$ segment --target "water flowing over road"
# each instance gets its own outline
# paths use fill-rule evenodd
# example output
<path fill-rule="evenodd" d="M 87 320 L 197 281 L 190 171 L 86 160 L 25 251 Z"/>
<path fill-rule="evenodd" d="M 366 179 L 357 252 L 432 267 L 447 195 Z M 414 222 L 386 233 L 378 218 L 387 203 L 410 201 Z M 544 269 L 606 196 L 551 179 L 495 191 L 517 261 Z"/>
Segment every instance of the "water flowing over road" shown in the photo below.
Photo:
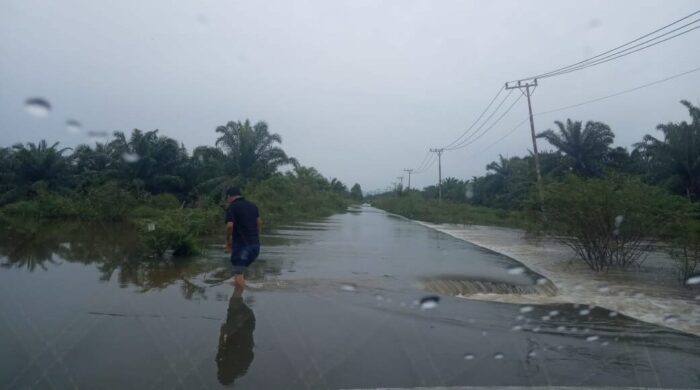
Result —
<path fill-rule="evenodd" d="M 210 388 L 225 385 L 248 389 L 287 388 L 349 388 L 471 386 L 579 386 L 700 387 L 700 337 L 641 322 L 600 308 L 568 304 L 528 305 L 475 301 L 429 291 L 433 285 L 459 285 L 483 292 L 553 294 L 549 282 L 512 259 L 370 207 L 361 207 L 323 220 L 279 228 L 263 237 L 263 252 L 250 271 L 250 279 L 261 285 L 236 298 L 230 284 L 227 260 L 218 241 L 210 246 L 207 254 L 193 260 L 167 263 L 133 261 L 129 234 L 118 227 L 67 225 L 43 231 L 2 231 L 0 242 L 0 377 L 0 388 Z"/>

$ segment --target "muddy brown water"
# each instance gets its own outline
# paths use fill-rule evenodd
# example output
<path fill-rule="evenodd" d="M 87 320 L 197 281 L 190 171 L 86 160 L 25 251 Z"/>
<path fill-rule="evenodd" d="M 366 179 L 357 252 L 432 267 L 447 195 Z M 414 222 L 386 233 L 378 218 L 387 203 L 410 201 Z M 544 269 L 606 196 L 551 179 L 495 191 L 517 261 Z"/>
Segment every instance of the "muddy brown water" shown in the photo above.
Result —
<path fill-rule="evenodd" d="M 513 272 L 520 264 L 511 259 L 366 206 L 318 221 L 282 227 L 264 236 L 262 256 L 249 271 L 249 277 L 263 286 L 245 291 L 242 298 L 235 297 L 231 286 L 223 282 L 230 274 L 218 237 L 212 239 L 205 254 L 189 260 L 158 262 L 141 259 L 137 238 L 128 226 L 61 223 L 0 227 L 0 388 L 212 388 L 224 386 L 255 389 L 276 388 L 354 388 L 460 386 L 603 386 L 700 387 L 700 338 L 621 316 L 611 317 L 607 310 L 569 305 L 529 306 L 473 301 L 440 294 L 436 307 L 419 302 L 435 294 L 420 289 L 427 283 L 446 280 L 482 286 L 516 286 L 512 291 L 531 291 L 540 276 L 529 272 Z"/>

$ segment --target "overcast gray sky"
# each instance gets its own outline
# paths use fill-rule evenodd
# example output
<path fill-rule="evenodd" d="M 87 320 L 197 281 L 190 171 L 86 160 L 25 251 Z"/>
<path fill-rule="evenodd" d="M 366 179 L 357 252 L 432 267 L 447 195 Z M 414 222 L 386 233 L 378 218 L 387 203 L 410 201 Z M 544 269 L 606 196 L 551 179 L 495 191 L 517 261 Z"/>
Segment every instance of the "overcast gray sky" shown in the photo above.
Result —
<path fill-rule="evenodd" d="M 404 169 L 419 165 L 428 147 L 439 147 L 452 141 L 475 119 L 504 81 L 552 70 L 606 50 L 651 31 L 700 8 L 700 0 L 613 1 L 286 1 L 50 1 L 4 0 L 0 3 L 0 145 L 47 139 L 69 146 L 88 141 L 87 135 L 66 132 L 65 121 L 72 118 L 83 123 L 85 131 L 156 130 L 183 141 L 188 148 L 215 142 L 215 127 L 230 120 L 267 120 L 272 131 L 282 135 L 284 149 L 303 163 L 350 184 L 358 181 L 366 191 L 387 187 Z M 533 99 L 534 112 L 544 111 L 631 88 L 700 66 L 699 29 L 682 37 L 604 65 L 542 81 Z M 687 120 L 687 111 L 678 103 L 681 98 L 700 103 L 700 72 L 613 99 L 535 118 L 538 132 L 552 126 L 555 119 L 599 120 L 608 123 L 617 135 L 616 145 L 629 146 L 662 122 Z M 502 121 L 474 144 L 443 156 L 443 175 L 464 178 L 485 173 L 485 165 L 499 156 L 524 155 L 531 146 L 528 127 L 524 126 L 499 143 L 483 151 L 527 116 L 527 105 L 522 99 Z M 34 95 L 48 99 L 54 108 L 47 117 L 28 116 L 22 103 Z M 413 178 L 419 187 L 437 181 L 437 164 L 429 171 Z"/>

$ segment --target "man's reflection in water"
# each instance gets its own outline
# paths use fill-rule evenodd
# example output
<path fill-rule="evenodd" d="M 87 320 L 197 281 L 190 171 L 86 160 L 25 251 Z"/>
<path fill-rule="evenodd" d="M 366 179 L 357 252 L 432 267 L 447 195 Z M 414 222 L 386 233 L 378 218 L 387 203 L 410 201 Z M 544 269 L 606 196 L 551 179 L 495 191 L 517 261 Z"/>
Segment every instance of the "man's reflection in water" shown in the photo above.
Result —
<path fill-rule="evenodd" d="M 236 288 L 229 302 L 226 321 L 221 328 L 218 351 L 216 358 L 218 370 L 218 379 L 221 384 L 226 385 L 233 384 L 236 379 L 243 376 L 247 371 L 254 358 L 253 348 L 254 344 L 253 334 L 255 327 L 255 317 L 253 311 L 243 302 L 242 295 L 242 289 Z"/>

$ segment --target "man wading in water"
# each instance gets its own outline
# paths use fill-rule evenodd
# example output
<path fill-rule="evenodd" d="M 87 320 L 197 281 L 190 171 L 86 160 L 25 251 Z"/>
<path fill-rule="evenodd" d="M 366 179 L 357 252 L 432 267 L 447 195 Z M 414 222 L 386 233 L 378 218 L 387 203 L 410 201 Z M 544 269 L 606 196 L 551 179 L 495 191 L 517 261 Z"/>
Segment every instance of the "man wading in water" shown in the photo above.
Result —
<path fill-rule="evenodd" d="M 236 288 L 242 290 L 247 286 L 243 274 L 247 267 L 255 261 L 259 254 L 260 250 L 259 231 L 261 223 L 257 206 L 243 198 L 239 187 L 231 187 L 226 192 L 228 207 L 225 220 L 226 224 L 226 252 L 231 254 L 231 261 L 233 268 L 233 276 L 230 280 Z"/>

